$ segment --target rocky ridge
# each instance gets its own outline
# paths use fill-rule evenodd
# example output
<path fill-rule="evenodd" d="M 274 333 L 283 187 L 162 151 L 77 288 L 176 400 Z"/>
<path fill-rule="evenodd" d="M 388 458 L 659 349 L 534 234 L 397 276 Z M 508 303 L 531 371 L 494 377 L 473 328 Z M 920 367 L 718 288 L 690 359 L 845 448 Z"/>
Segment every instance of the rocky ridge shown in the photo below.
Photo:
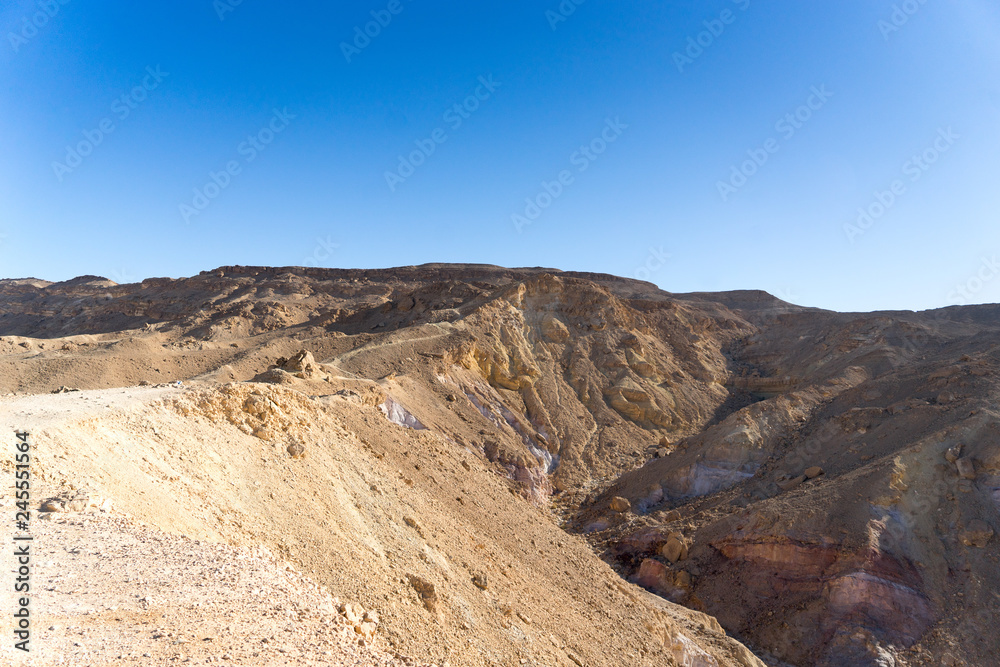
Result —
<path fill-rule="evenodd" d="M 436 487 L 486 473 L 509 485 L 509 517 L 552 509 L 563 528 L 581 537 L 621 578 L 719 621 L 722 627 L 774 665 L 862 665 L 989 664 L 994 646 L 982 623 L 995 611 L 997 543 L 993 538 L 1000 498 L 996 397 L 1000 310 L 991 305 L 926 312 L 840 313 L 797 307 L 760 292 L 672 295 L 645 283 L 603 275 L 480 266 L 432 265 L 377 271 L 226 267 L 182 280 L 155 279 L 128 286 L 90 277 L 62 283 L 0 280 L 0 377 L 7 391 L 46 392 L 65 386 L 88 390 L 183 381 L 149 419 L 205 424 L 270 447 L 298 466 L 327 461 L 335 441 L 358 443 L 375 468 L 392 460 L 401 484 L 444 502 Z M 453 614 L 454 638 L 463 636 L 451 581 L 426 570 L 370 565 L 390 579 L 414 596 L 421 614 Z M 732 641 L 714 655 L 711 639 L 673 629 L 659 645 L 668 653 L 691 640 L 721 665 L 757 660 Z M 683 612 L 640 595 L 643 633 L 683 626 Z M 219 539 L 278 541 L 277 535 L 229 527 L 218 518 L 197 525 Z M 450 532 L 411 512 L 393 519 L 423 540 Z M 304 562 L 326 542 L 304 529 L 284 547 Z M 497 572 L 469 572 L 464 598 L 492 591 Z M 313 563 L 311 573 L 361 597 L 355 582 L 331 579 L 335 560 Z M 186 519 L 166 514 L 148 517 L 165 530 L 180 529 Z M 433 548 L 472 565 L 478 558 L 450 544 Z M 383 616 L 380 634 L 402 638 L 397 621 Z M 529 529 L 510 517 L 504 525 L 526 542 Z M 430 642 L 421 649 L 430 660 L 443 645 Z M 484 507 L 477 506 L 467 525 L 480 526 Z M 260 508 L 247 506 L 246 522 L 260 521 Z M 471 512 L 467 488 L 454 496 Z M 372 546 L 341 547 L 341 558 Z M 305 489 L 331 488 L 307 476 Z M 588 664 L 586 642 L 572 654 Z M 555 578 L 553 592 L 575 586 Z M 545 558 L 566 559 L 561 546 Z M 637 634 L 626 646 L 647 647 Z M 407 609 L 406 624 L 422 622 Z"/>

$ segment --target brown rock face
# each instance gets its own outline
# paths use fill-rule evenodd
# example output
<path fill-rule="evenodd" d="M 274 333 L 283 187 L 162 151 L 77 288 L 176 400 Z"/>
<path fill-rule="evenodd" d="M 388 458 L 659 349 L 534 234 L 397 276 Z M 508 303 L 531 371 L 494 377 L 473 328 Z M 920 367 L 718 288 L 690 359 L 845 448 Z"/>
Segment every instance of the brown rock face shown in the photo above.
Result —
<path fill-rule="evenodd" d="M 658 561 L 650 559 L 644 559 L 635 575 L 630 579 L 636 584 L 655 592 L 671 601 L 682 602 L 688 597 L 691 587 L 692 579 L 690 574 L 683 570 L 674 570 Z"/>
<path fill-rule="evenodd" d="M 679 533 L 672 533 L 668 536 L 667 540 L 660 549 L 662 556 L 672 563 L 684 560 L 688 557 L 688 544 Z"/>
<path fill-rule="evenodd" d="M 974 463 L 971 458 L 965 457 L 967 458 L 961 458 L 956 461 L 956 467 L 960 476 L 964 479 L 971 480 L 976 480 L 976 472 Z"/>
<path fill-rule="evenodd" d="M 529 513 L 548 505 L 570 531 L 586 536 L 594 551 L 653 593 L 717 617 L 725 629 L 776 665 L 822 665 L 993 664 L 1000 642 L 988 628 L 999 611 L 991 591 L 1000 590 L 999 545 L 992 537 L 1000 509 L 1000 306 L 970 306 L 929 312 L 835 313 L 793 306 L 757 291 L 672 295 L 645 283 L 604 275 L 482 266 L 433 265 L 380 271 L 226 267 L 181 280 L 156 279 L 125 286 L 90 276 L 65 283 L 0 280 L 0 388 L 33 393 L 183 382 L 210 394 L 167 403 L 184 418 L 207 414 L 276 451 L 297 475 L 337 448 L 308 431 L 309 456 L 295 461 L 290 432 L 321 421 L 334 405 L 344 420 L 364 415 L 366 434 L 351 444 L 380 461 L 392 460 L 396 493 L 439 488 L 444 444 L 460 454 L 459 475 L 488 470 L 502 481 L 503 497 Z M 491 568 L 488 589 L 465 575 L 431 576 L 432 564 L 455 563 L 429 544 L 420 568 L 395 573 L 393 581 L 411 597 L 406 624 L 430 614 L 446 626 L 464 617 L 460 597 L 501 595 L 521 571 L 472 535 L 503 521 L 499 514 L 479 517 L 461 543 L 482 556 L 476 571 Z M 657 660 L 696 660 L 688 635 L 664 631 Z M 480 490 L 467 484 L 435 504 L 477 513 Z M 420 517 L 419 530 L 402 522 L 404 539 L 431 541 L 444 524 Z M 594 662 L 594 648 L 559 646 L 559 660 Z M 742 649 L 726 643 L 716 664 L 739 664 Z M 520 560 L 542 548 L 525 540 L 512 550 Z M 504 616 L 507 630 L 528 624 L 515 613 Z M 589 593 L 586 582 L 569 584 L 578 598 Z M 381 428 L 404 434 L 386 444 Z M 362 551 L 393 560 L 369 543 Z M 377 627 L 394 628 L 388 616 Z"/>
<path fill-rule="evenodd" d="M 88 439 L 87 456 L 69 449 L 57 465 L 115 486 L 131 510 L 169 530 L 212 535 L 214 539 L 262 541 L 308 567 L 311 575 L 349 599 L 393 609 L 378 620 L 354 605 L 344 612 L 359 639 L 392 644 L 423 662 L 462 664 L 545 664 L 628 665 L 694 664 L 762 666 L 761 662 L 707 617 L 663 601 L 621 580 L 578 540 L 568 540 L 542 506 L 597 487 L 643 460 L 650 448 L 696 432 L 713 419 L 725 399 L 726 345 L 753 328 L 719 304 L 679 301 L 647 284 L 607 276 L 493 267 L 428 266 L 382 271 L 332 271 L 296 268 L 227 267 L 184 280 L 150 280 L 132 286 L 91 278 L 59 284 L 0 281 L 0 385 L 3 391 L 46 392 L 65 386 L 83 389 L 83 400 L 102 388 L 139 386 L 171 395 L 120 423 L 106 417 L 77 419 L 128 444 L 113 459 L 139 458 L 132 466 L 108 463 L 107 442 Z M 188 424 L 191 433 L 164 435 L 163 418 Z M 620 620 L 613 635 L 607 634 L 607 613 Z M 199 507 L 199 512 L 173 516 L 170 508 Z M 634 513 L 627 509 L 611 518 L 627 523 Z M 673 580 L 686 587 L 690 574 L 676 573 Z M 77 392 L 46 398 L 70 400 Z"/>
<path fill-rule="evenodd" d="M 631 504 L 626 498 L 616 497 L 611 499 L 610 506 L 610 510 L 621 513 L 626 512 L 631 509 Z"/>

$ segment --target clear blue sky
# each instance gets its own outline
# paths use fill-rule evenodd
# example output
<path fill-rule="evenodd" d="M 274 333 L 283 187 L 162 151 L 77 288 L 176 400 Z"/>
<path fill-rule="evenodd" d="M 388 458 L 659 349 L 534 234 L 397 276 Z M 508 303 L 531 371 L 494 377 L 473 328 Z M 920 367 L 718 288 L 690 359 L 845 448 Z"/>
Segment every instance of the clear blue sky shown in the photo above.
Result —
<path fill-rule="evenodd" d="M 1000 8 L 985 0 L 907 0 L 647 2 L 545 2 L 430 2 L 426 0 L 281 3 L 258 0 L 184 0 L 168 3 L 91 3 L 78 0 L 6 0 L 0 13 L 0 276 L 57 280 L 93 273 L 128 282 L 152 276 L 183 276 L 227 264 L 387 267 L 436 261 L 553 267 L 643 277 L 672 292 L 761 288 L 797 303 L 841 310 L 913 308 L 1000 300 L 1000 106 Z M 875 215 L 858 223 L 859 208 Z"/>

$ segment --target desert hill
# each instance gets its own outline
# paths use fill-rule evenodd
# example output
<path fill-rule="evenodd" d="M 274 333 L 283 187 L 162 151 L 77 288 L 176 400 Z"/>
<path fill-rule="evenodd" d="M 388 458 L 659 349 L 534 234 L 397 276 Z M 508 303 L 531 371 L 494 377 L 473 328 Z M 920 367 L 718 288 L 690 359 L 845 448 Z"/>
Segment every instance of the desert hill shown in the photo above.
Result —
<path fill-rule="evenodd" d="M 925 312 L 839 313 L 795 306 L 759 291 L 671 294 L 634 279 L 549 269 L 440 264 L 382 270 L 225 267 L 184 279 L 154 279 L 122 286 L 92 275 L 61 283 L 0 280 L 0 418 L 6 429 L 30 429 L 38 442 L 38 471 L 54 495 L 82 488 L 153 531 L 245 549 L 266 548 L 336 596 L 379 614 L 374 647 L 442 665 L 645 665 L 988 665 L 996 663 L 997 511 L 1000 506 L 1000 455 L 996 401 L 1000 314 L 996 306 L 957 307 Z"/>

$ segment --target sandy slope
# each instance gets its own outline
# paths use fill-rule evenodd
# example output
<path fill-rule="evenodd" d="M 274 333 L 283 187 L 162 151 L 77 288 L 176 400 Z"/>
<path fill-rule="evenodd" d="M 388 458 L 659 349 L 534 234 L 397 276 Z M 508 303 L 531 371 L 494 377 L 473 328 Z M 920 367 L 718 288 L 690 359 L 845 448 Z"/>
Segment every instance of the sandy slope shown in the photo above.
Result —
<path fill-rule="evenodd" d="M 375 406 L 382 393 L 370 382 L 371 400 L 356 392 L 322 399 L 270 384 L 118 389 L 0 399 L 0 430 L 30 429 L 37 449 L 34 472 L 52 489 L 89 488 L 95 496 L 114 499 L 113 519 L 98 516 L 83 526 L 76 514 L 69 523 L 34 522 L 53 566 L 40 566 L 37 605 L 43 615 L 61 616 L 60 631 L 35 637 L 50 657 L 35 664 L 58 664 L 55 656 L 88 653 L 94 664 L 113 663 L 117 655 L 179 655 L 184 652 L 125 629 L 138 626 L 132 616 L 116 622 L 106 607 L 135 610 L 129 594 L 154 600 L 157 630 L 182 634 L 195 615 L 221 643 L 192 657 L 228 654 L 234 664 L 271 664 L 272 646 L 252 656 L 260 637 L 276 634 L 285 650 L 295 648 L 306 664 L 340 635 L 316 630 L 326 623 L 321 599 L 300 594 L 310 584 L 298 582 L 283 599 L 298 599 L 300 615 L 313 617 L 293 639 L 267 625 L 283 618 L 268 611 L 281 604 L 281 571 L 268 580 L 266 559 L 239 566 L 233 576 L 251 582 L 218 597 L 212 607 L 191 608 L 203 593 L 187 583 L 220 562 L 208 544 L 227 544 L 219 554 L 247 554 L 264 544 L 336 595 L 382 615 L 376 643 L 388 650 L 431 657 L 440 664 L 652 665 L 701 656 L 704 664 L 760 664 L 705 617 L 662 603 L 622 581 L 592 554 L 583 540 L 563 534 L 549 514 L 527 502 L 470 451 L 428 431 L 414 431 L 391 424 Z M 256 435 L 246 434 L 250 403 L 267 402 L 266 427 Z M 67 577 L 85 580 L 92 565 L 106 574 L 65 598 Z M 80 648 L 67 643 L 67 627 L 91 628 Z M 294 460 L 284 449 L 291 440 L 306 443 L 306 457 Z M 133 517 L 171 536 L 137 529 L 126 517 Z M 60 544 L 79 543 L 79 554 L 65 553 Z M 3 474 L 10 474 L 10 447 L 3 456 Z M 90 607 L 103 614 L 101 623 L 90 623 Z M 154 541 L 164 557 L 142 547 Z M 115 559 L 132 561 L 135 570 L 115 564 Z M 473 583 L 485 574 L 485 590 Z"/>
<path fill-rule="evenodd" d="M 60 515 L 33 523 L 36 566 L 33 577 L 36 590 L 33 601 L 34 631 L 27 654 L 5 643 L 2 654 L 6 665 L 145 665 L 221 663 L 235 665 L 407 665 L 415 663 L 359 643 L 359 636 L 336 611 L 337 600 L 264 549 L 238 548 L 168 534 L 142 526 L 120 513 L 96 512 Z"/>

